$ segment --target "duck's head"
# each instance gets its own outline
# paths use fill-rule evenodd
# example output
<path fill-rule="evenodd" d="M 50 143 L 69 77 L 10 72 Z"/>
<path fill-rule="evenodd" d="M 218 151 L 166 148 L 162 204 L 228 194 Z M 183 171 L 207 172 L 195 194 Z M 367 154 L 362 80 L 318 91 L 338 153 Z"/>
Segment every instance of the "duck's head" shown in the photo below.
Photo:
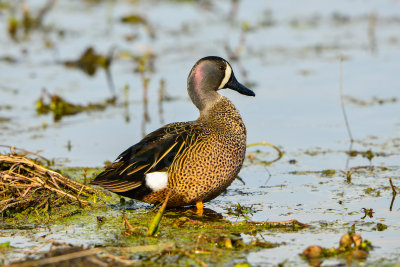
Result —
<path fill-rule="evenodd" d="M 227 61 L 222 58 L 214 56 L 209 56 L 201 59 L 194 65 L 188 77 L 188 92 L 192 101 L 200 111 L 204 110 L 220 98 L 220 95 L 216 92 L 219 90 L 228 88 L 236 91 L 244 95 L 255 96 L 254 92 L 238 82 L 230 65 Z"/>

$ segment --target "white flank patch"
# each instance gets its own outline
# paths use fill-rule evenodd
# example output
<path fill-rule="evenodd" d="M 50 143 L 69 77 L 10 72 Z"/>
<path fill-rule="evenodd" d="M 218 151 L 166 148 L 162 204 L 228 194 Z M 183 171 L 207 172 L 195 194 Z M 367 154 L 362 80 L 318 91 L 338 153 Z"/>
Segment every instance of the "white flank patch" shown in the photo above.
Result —
<path fill-rule="evenodd" d="M 166 187 L 167 186 L 168 176 L 166 172 L 152 172 L 154 173 L 150 173 L 146 174 L 145 178 L 146 184 L 148 187 L 154 191 L 157 191 L 162 189 Z"/>
<path fill-rule="evenodd" d="M 222 89 L 226 84 L 229 80 L 231 76 L 232 72 L 232 70 L 230 66 L 228 65 L 230 64 L 226 64 L 225 75 L 219 87 L 218 88 L 218 89 Z"/>

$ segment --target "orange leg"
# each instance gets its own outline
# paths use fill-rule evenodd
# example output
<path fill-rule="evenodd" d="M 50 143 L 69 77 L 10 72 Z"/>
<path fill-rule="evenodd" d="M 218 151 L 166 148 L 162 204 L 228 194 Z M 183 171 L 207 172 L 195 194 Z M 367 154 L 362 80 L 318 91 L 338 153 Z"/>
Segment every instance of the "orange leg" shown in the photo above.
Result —
<path fill-rule="evenodd" d="M 203 215 L 203 203 L 202 201 L 198 201 L 197 203 L 196 201 L 196 206 L 197 210 L 196 213 L 201 216 Z"/>

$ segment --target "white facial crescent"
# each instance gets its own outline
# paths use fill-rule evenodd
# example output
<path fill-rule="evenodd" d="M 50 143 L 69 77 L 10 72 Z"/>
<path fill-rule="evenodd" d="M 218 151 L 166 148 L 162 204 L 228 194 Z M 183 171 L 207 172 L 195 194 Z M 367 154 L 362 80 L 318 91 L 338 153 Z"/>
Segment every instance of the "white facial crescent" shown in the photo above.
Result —
<path fill-rule="evenodd" d="M 232 70 L 229 64 L 226 64 L 225 75 L 219 87 L 218 88 L 218 89 L 222 89 L 230 79 L 232 72 Z"/>

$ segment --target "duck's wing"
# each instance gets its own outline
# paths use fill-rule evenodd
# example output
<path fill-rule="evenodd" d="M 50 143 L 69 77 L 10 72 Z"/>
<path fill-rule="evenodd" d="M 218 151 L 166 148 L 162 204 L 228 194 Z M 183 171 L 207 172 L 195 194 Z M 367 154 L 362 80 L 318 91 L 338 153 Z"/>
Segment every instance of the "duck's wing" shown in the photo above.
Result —
<path fill-rule="evenodd" d="M 98 175 L 95 179 L 89 183 L 97 185 L 116 193 L 123 193 L 137 188 L 146 186 L 146 175 L 157 172 L 165 172 L 172 163 L 176 156 L 180 154 L 188 146 L 195 140 L 201 128 L 195 121 L 188 123 L 175 123 L 169 124 L 147 135 L 138 143 L 132 146 L 118 156 L 115 162 L 107 166 L 103 172 Z"/>

